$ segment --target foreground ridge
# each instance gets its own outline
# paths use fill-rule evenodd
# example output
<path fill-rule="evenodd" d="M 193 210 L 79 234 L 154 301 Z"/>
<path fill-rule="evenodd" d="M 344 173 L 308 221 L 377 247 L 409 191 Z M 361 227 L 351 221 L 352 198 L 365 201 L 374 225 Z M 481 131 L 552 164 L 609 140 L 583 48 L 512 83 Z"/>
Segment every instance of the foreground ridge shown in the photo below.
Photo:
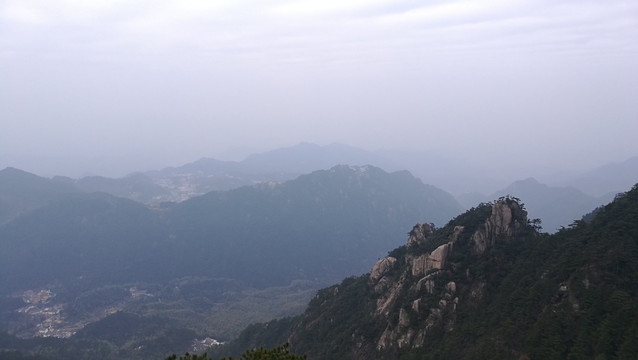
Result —
<path fill-rule="evenodd" d="M 418 223 L 409 233 L 407 244 L 394 250 L 374 265 L 369 274 L 345 279 L 342 283 L 319 291 L 302 316 L 251 326 L 234 342 L 219 350 L 226 351 L 273 341 L 289 341 L 295 352 L 308 354 L 309 359 L 347 358 L 351 359 L 524 358 L 593 358 L 601 354 L 609 358 L 633 358 L 638 350 L 638 192 L 635 187 L 604 208 L 598 210 L 591 222 L 579 221 L 551 236 L 539 232 L 538 220 L 529 220 L 524 206 L 519 199 L 506 197 L 491 203 L 484 203 L 458 216 L 441 229 L 435 229 L 432 225 Z"/>

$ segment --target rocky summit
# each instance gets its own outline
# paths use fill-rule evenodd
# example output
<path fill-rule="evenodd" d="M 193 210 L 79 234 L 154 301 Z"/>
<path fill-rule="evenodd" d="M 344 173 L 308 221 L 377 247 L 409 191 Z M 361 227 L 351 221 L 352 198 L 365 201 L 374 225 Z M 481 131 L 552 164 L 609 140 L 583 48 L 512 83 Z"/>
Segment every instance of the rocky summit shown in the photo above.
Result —
<path fill-rule="evenodd" d="M 461 302 L 473 302 L 480 298 L 486 285 L 484 279 L 473 276 L 467 267 L 458 282 L 449 279 L 460 270 L 460 258 L 452 259 L 452 255 L 463 251 L 462 247 L 469 247 L 473 256 L 480 256 L 499 241 L 504 242 L 515 240 L 520 241 L 520 236 L 527 227 L 526 213 L 517 202 L 502 200 L 492 205 L 491 214 L 484 223 L 470 234 L 465 232 L 465 226 L 457 225 L 447 237 L 447 241 L 428 253 L 421 250 L 436 242 L 432 228 L 426 225 L 418 224 L 412 230 L 408 239 L 407 251 L 401 259 L 389 256 L 379 261 L 375 266 L 369 277 L 369 282 L 377 296 L 375 314 L 386 327 L 379 339 L 369 339 L 376 343 L 375 350 L 382 351 L 425 347 L 428 336 L 437 329 L 452 330 L 456 319 L 456 310 Z M 469 241 L 461 245 L 460 236 L 469 237 Z M 386 267 L 382 264 L 393 264 Z"/>
<path fill-rule="evenodd" d="M 540 233 L 538 220 L 528 220 L 524 205 L 517 198 L 505 197 L 489 203 L 483 203 L 458 216 L 438 230 L 429 224 L 419 223 L 409 232 L 407 243 L 377 261 L 368 274 L 346 279 L 339 284 L 319 291 L 301 316 L 251 326 L 235 341 L 215 351 L 219 354 L 232 354 L 243 348 L 289 342 L 296 353 L 307 354 L 309 359 L 517 359 L 635 359 L 638 347 L 638 186 L 605 207 L 555 234 Z"/>
<path fill-rule="evenodd" d="M 304 347 L 303 339 L 315 332 L 322 332 L 324 325 L 334 323 L 352 323 L 348 353 L 355 359 L 366 359 L 390 357 L 413 350 L 424 348 L 441 335 L 454 330 L 458 315 L 457 309 L 471 307 L 484 296 L 489 281 L 472 266 L 479 258 L 490 255 L 490 250 L 513 241 L 521 242 L 533 235 L 527 220 L 527 213 L 519 203 L 507 197 L 492 204 L 484 204 L 472 211 L 489 215 L 478 225 L 464 225 L 453 223 L 436 232 L 431 225 L 418 223 L 410 232 L 406 245 L 394 251 L 376 263 L 368 276 L 357 281 L 368 308 L 365 313 L 369 323 L 374 325 L 375 330 L 365 334 L 356 334 L 359 330 L 353 319 L 337 319 L 332 309 L 344 301 L 341 294 L 351 292 L 344 287 L 357 286 L 348 281 L 317 296 L 290 338 L 292 346 Z M 315 346 L 306 349 L 309 354 L 313 354 Z M 319 354 L 318 358 L 326 358 L 325 354 Z"/>

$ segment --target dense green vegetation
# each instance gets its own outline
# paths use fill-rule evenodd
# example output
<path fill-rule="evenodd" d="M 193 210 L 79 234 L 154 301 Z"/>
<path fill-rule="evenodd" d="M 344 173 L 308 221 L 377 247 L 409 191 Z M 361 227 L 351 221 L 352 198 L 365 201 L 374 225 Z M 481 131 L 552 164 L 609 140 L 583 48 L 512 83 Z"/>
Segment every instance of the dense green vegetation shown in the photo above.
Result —
<path fill-rule="evenodd" d="M 261 325 L 247 330 L 234 343 L 216 350 L 218 355 L 237 351 L 244 344 L 269 346 L 290 338 L 293 349 L 307 354 L 312 359 L 352 358 L 359 359 L 635 359 L 638 349 L 638 185 L 632 190 L 616 198 L 614 202 L 596 211 L 589 221 L 579 221 L 551 236 L 537 232 L 539 222 L 527 220 L 527 227 L 520 230 L 512 240 L 498 242 L 478 256 L 470 245 L 471 235 L 489 215 L 492 204 L 483 204 L 457 217 L 444 227 L 435 231 L 428 241 L 413 248 L 404 246 L 390 252 L 398 265 L 387 276 L 404 284 L 386 319 L 374 311 L 382 294 L 373 291 L 367 276 L 346 279 L 341 284 L 319 291 L 303 315 L 287 320 L 288 327 Z M 431 251 L 446 239 L 459 224 L 465 227 L 455 243 L 447 267 L 433 276 L 435 283 L 430 296 L 410 293 L 411 285 L 420 280 L 401 270 L 407 257 Z M 404 334 L 431 326 L 423 345 L 416 347 L 393 347 L 380 351 L 376 346 L 382 331 L 395 328 L 402 315 L 407 327 L 398 329 Z M 459 302 L 452 311 L 438 305 L 449 281 L 454 281 Z M 414 311 L 411 303 L 415 296 L 430 309 L 442 309 L 440 321 L 431 323 L 430 311 Z M 519 200 L 507 198 L 507 202 Z"/>
<path fill-rule="evenodd" d="M 542 236 L 522 247 L 513 268 L 500 283 L 493 295 L 485 300 L 483 312 L 469 313 L 467 323 L 445 339 L 440 349 L 450 349 L 463 340 L 472 339 L 470 349 L 486 358 L 488 353 L 495 358 L 512 357 L 519 352 L 533 358 L 568 358 L 573 359 L 596 358 L 617 359 L 634 358 L 638 339 L 635 330 L 638 310 L 638 187 L 632 190 L 601 210 L 590 223 L 581 221 L 553 236 Z"/>
<path fill-rule="evenodd" d="M 270 349 L 268 349 L 261 347 L 259 348 L 246 350 L 238 360 L 306 360 L 306 355 L 299 355 L 291 354 L 289 350 L 289 346 L 287 343 Z M 206 353 L 202 354 L 191 354 L 187 353 L 178 357 L 174 354 L 168 357 L 164 360 L 212 360 Z M 222 360 L 233 360 L 233 357 L 219 359 Z"/>

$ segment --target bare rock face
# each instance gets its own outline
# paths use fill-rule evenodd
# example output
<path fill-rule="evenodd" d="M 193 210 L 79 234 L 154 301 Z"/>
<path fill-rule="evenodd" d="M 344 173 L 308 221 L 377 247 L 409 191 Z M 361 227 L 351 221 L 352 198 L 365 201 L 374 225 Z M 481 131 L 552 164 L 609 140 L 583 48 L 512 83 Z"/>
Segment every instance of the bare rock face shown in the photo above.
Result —
<path fill-rule="evenodd" d="M 451 236 L 451 241 L 450 241 L 452 244 L 457 241 L 459 235 L 463 232 L 465 227 L 463 226 L 455 226 L 453 232 Z"/>
<path fill-rule="evenodd" d="M 401 348 L 421 347 L 433 327 L 447 314 L 455 310 L 458 300 L 452 302 L 452 297 L 456 291 L 456 284 L 451 282 L 445 286 L 446 290 L 435 307 L 429 308 L 422 299 L 428 296 L 441 296 L 434 293 L 437 271 L 445 268 L 448 255 L 452 249 L 454 243 L 464 228 L 456 227 L 448 242 L 439 246 L 431 252 L 417 256 L 410 254 L 406 255 L 403 273 L 392 279 L 383 276 L 388 270 L 396 265 L 397 259 L 382 259 L 373 267 L 370 277 L 370 281 L 376 283 L 375 292 L 381 295 L 377 300 L 376 314 L 384 317 L 389 323 L 377 342 L 376 347 L 380 351 L 394 347 Z M 430 225 L 417 224 L 413 229 L 408 240 L 408 249 L 411 245 L 424 244 L 432 233 Z M 397 305 L 397 301 L 407 292 L 417 297 L 412 299 L 411 306 L 393 311 Z M 425 320 L 425 326 L 414 328 L 413 319 L 420 319 Z M 420 276 L 422 278 L 415 282 L 408 279 Z M 382 285 L 385 291 L 379 291 Z"/>
<path fill-rule="evenodd" d="M 416 289 L 419 293 L 420 292 L 424 291 L 430 294 L 434 293 L 433 292 L 434 286 L 434 275 L 436 274 L 429 274 L 418 281 L 416 285 Z"/>
<path fill-rule="evenodd" d="M 518 202 L 508 198 L 499 200 L 495 204 L 482 206 L 474 216 L 468 216 L 474 223 L 455 222 L 454 228 L 444 228 L 435 233 L 430 225 L 418 223 L 410 232 L 406 246 L 392 252 L 393 256 L 384 257 L 374 265 L 367 279 L 367 310 L 374 323 L 381 327 L 372 335 L 360 335 L 352 349 L 353 359 L 377 359 L 379 355 L 387 355 L 418 348 L 427 347 L 433 336 L 440 336 L 441 332 L 454 331 L 458 314 L 485 297 L 490 288 L 484 274 L 471 274 L 469 264 L 475 261 L 492 261 L 483 253 L 499 241 L 513 241 L 527 226 L 526 212 Z M 336 298 L 339 287 L 335 287 L 334 294 Z"/>
<path fill-rule="evenodd" d="M 417 276 L 426 274 L 429 270 L 436 269 L 440 269 L 445 266 L 445 261 L 448 255 L 451 244 L 447 243 L 436 248 L 432 253 L 428 254 L 424 254 L 418 257 L 409 259 L 409 261 L 411 264 L 411 271 L 413 276 Z"/>
<path fill-rule="evenodd" d="M 453 238 L 450 243 L 444 244 L 438 247 L 430 253 L 421 255 L 416 257 L 408 255 L 407 261 L 411 267 L 412 276 L 418 276 L 426 274 L 429 270 L 436 269 L 440 269 L 445 266 L 445 261 L 454 240 Z M 430 225 L 426 224 L 417 223 L 410 233 L 407 243 L 408 247 L 425 244 L 430 236 L 433 234 L 433 230 Z M 458 236 L 456 229 L 454 233 Z"/>
<path fill-rule="evenodd" d="M 488 247 L 493 246 L 498 239 L 506 239 L 510 238 L 519 230 L 526 226 L 527 212 L 521 208 L 519 204 L 515 202 L 511 202 L 507 200 L 501 200 L 492 205 L 492 213 L 483 226 L 476 230 L 472 237 L 474 252 L 481 255 Z"/>
<path fill-rule="evenodd" d="M 481 298 L 485 290 L 485 282 L 473 279 L 467 275 L 467 283 L 463 284 L 463 293 L 457 292 L 459 285 L 454 281 L 438 284 L 440 275 L 452 271 L 454 264 L 447 264 L 448 259 L 453 252 L 458 239 L 462 236 L 471 239 L 467 245 L 471 248 L 475 256 L 479 256 L 498 241 L 508 241 L 527 225 L 526 213 L 517 202 L 502 198 L 492 206 L 490 216 L 472 233 L 465 234 L 465 226 L 455 226 L 445 242 L 429 253 L 416 255 L 409 250 L 417 245 L 426 245 L 433 234 L 432 228 L 426 224 L 417 224 L 410 233 L 407 245 L 408 251 L 403 260 L 390 257 L 381 260 L 374 265 L 370 275 L 370 281 L 375 287 L 375 293 L 378 294 L 376 315 L 384 318 L 387 322 L 387 326 L 376 342 L 376 350 L 381 351 L 392 349 L 406 349 L 423 347 L 434 328 L 442 328 L 446 331 L 453 331 L 456 320 L 457 306 L 465 301 L 473 302 Z"/>
<path fill-rule="evenodd" d="M 409 234 L 409 237 L 407 243 L 408 246 L 419 244 L 424 244 L 429 236 L 432 235 L 433 231 L 432 227 L 428 224 L 417 223 Z"/>
<path fill-rule="evenodd" d="M 378 261 L 373 267 L 369 276 L 369 282 L 374 288 L 375 293 L 382 293 L 388 289 L 392 284 L 392 280 L 385 276 L 395 267 L 397 259 L 393 257 L 389 256 Z"/>
<path fill-rule="evenodd" d="M 393 257 L 389 256 L 382 259 L 377 262 L 373 267 L 369 276 L 370 281 L 373 283 L 377 283 L 395 264 L 397 259 Z"/>
<path fill-rule="evenodd" d="M 388 325 L 380 337 L 376 345 L 377 350 L 381 351 L 392 348 L 416 348 L 423 347 L 426 339 L 434 327 L 443 321 L 445 329 L 452 330 L 456 318 L 455 311 L 460 299 L 456 295 L 456 284 L 448 281 L 442 294 L 433 294 L 430 287 L 427 291 L 427 295 L 423 294 L 414 300 L 409 307 L 399 309 L 398 313 L 391 314 L 387 311 L 383 314 L 388 321 Z M 413 292 L 421 286 L 429 286 L 424 284 L 433 284 L 433 273 L 421 279 L 416 286 L 411 286 L 408 292 Z M 439 298 L 437 304 L 432 307 L 425 306 L 424 296 L 435 296 Z M 402 288 L 397 286 L 393 291 L 391 302 L 396 301 L 396 296 Z M 384 304 L 388 309 L 388 298 Z M 388 316 L 397 316 L 394 320 Z M 413 324 L 415 318 L 418 322 Z"/>

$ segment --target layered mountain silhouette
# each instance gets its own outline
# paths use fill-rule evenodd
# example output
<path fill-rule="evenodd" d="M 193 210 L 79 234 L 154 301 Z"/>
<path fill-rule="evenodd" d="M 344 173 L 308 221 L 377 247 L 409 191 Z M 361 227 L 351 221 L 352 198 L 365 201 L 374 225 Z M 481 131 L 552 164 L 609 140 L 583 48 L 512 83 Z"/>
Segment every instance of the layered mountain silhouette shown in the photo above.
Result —
<path fill-rule="evenodd" d="M 504 188 L 508 183 L 499 172 L 490 172 L 472 163 L 438 154 L 409 151 L 394 151 L 388 150 L 368 151 L 337 143 L 323 146 L 307 143 L 301 143 L 296 145 L 251 155 L 240 161 L 223 161 L 210 158 L 204 158 L 181 166 L 137 173 L 115 179 L 97 176 L 91 176 L 79 179 L 56 177 L 58 181 L 76 185 L 77 189 L 87 192 L 99 191 L 153 205 L 168 201 L 180 201 L 212 191 L 226 190 L 271 181 L 280 182 L 289 180 L 316 170 L 327 169 L 340 164 L 362 165 L 370 164 L 388 171 L 407 170 L 427 183 L 451 192 L 457 196 L 459 201 L 469 207 L 481 201 L 487 201 L 503 191 L 494 192 L 494 189 Z M 599 204 L 607 203 L 616 194 L 631 186 L 638 177 L 638 161 L 635 157 L 622 162 L 608 164 L 587 172 L 568 176 L 546 176 L 544 182 L 553 188 L 578 189 L 589 197 L 600 199 Z M 554 226 L 546 227 L 553 232 Z M 534 200 L 523 198 L 528 203 Z"/>
<path fill-rule="evenodd" d="M 212 333 L 209 328 L 234 321 L 207 311 L 238 298 L 248 288 L 257 297 L 281 290 L 282 300 L 299 301 L 306 292 L 350 276 L 340 284 L 320 291 L 303 315 L 249 327 L 236 342 L 219 350 L 219 354 L 238 354 L 259 344 L 271 347 L 290 341 L 295 352 L 307 353 L 311 359 L 352 358 L 356 359 L 509 357 L 550 358 L 622 358 L 636 352 L 636 274 L 636 189 L 619 196 L 608 206 L 597 209 L 581 221 L 582 216 L 617 195 L 613 190 L 598 198 L 573 186 L 547 186 L 531 178 L 516 182 L 487 198 L 474 194 L 472 209 L 447 222 L 463 210 L 451 194 L 425 183 L 406 171 L 388 172 L 373 166 L 334 165 L 347 154 L 354 164 L 383 160 L 349 147 L 302 145 L 253 156 L 239 163 L 204 159 L 179 167 L 113 179 L 99 177 L 46 179 L 11 167 L 0 171 L 0 349 L 35 350 L 68 358 L 137 356 L 149 358 L 186 348 L 194 337 Z M 55 297 L 42 303 L 38 314 L 54 324 L 54 311 L 78 323 L 70 340 L 21 340 L 1 332 L 31 336 L 37 323 L 39 331 L 49 331 L 41 319 L 24 320 L 29 296 L 47 297 L 51 288 Z M 619 173 L 629 173 L 630 161 L 615 166 Z M 273 305 L 267 314 L 285 314 L 285 309 Z M 539 223 L 532 218 L 542 218 L 543 231 L 558 232 L 551 236 L 539 231 Z M 605 188 L 600 177 L 594 188 Z M 322 165 L 330 169 L 309 172 Z M 307 154 L 299 158 L 291 149 Z M 401 246 L 409 229 L 408 244 Z"/>
<path fill-rule="evenodd" d="M 131 319 L 141 317 L 138 346 L 146 347 L 166 336 L 173 330 L 179 332 L 179 345 L 185 350 L 193 340 L 192 333 L 229 336 L 244 319 L 225 319 L 223 313 L 230 309 L 232 302 L 263 294 L 273 305 L 255 310 L 255 316 L 286 313 L 292 302 L 307 298 L 311 290 L 344 277 L 363 273 L 392 247 L 401 244 L 405 227 L 419 220 L 443 224 L 462 208 L 452 196 L 432 186 L 426 185 L 406 171 L 389 173 L 375 167 L 342 165 L 304 175 L 283 183 L 265 183 L 224 191 L 215 191 L 178 203 L 165 203 L 160 207 L 150 208 L 138 202 L 101 192 L 88 193 L 74 184 L 55 179 L 47 179 L 12 169 L 5 170 L 2 192 L 16 197 L 5 197 L 9 216 L 0 228 L 0 323 L 6 331 L 24 336 L 35 333 L 68 336 L 76 332 L 97 341 L 111 341 L 94 337 L 114 330 Z M 207 311 L 205 324 L 181 321 L 185 314 L 194 314 Z M 135 313 L 112 320 L 106 315 L 115 309 Z M 30 203 L 30 194 L 39 192 L 40 201 Z M 31 296 L 35 305 L 21 313 Z M 226 331 L 202 330 L 210 326 L 220 327 Z M 92 333 L 81 330 L 91 323 Z M 269 289 L 280 289 L 280 298 Z M 75 349 L 82 347 L 71 341 Z M 57 349 L 63 342 L 52 345 Z"/>
<path fill-rule="evenodd" d="M 441 225 L 461 208 L 449 194 L 423 183 L 406 172 L 388 173 L 371 166 L 359 167 L 339 166 L 328 170 L 318 171 L 281 184 L 271 183 L 220 192 L 214 192 L 179 203 L 166 204 L 162 209 L 152 210 L 136 202 L 103 193 L 71 193 L 61 198 L 52 198 L 58 191 L 58 182 L 29 176 L 38 187 L 52 186 L 49 203 L 25 213 L 0 228 L 2 243 L 0 274 L 5 291 L 42 285 L 54 281 L 66 281 L 80 276 L 102 283 L 128 281 L 152 281 L 190 275 L 233 278 L 257 286 L 281 285 L 295 279 L 329 280 L 363 272 L 390 247 L 401 242 L 401 230 L 408 224 L 425 219 Z"/>

